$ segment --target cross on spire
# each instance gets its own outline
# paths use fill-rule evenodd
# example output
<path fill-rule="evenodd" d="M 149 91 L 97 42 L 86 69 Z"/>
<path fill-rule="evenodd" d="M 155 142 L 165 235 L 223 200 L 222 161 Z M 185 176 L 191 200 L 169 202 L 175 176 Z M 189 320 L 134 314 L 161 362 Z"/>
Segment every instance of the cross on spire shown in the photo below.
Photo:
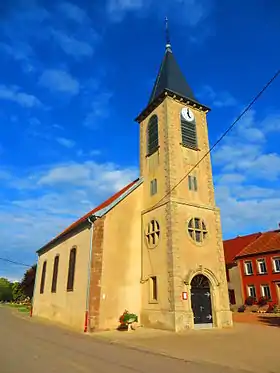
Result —
<path fill-rule="evenodd" d="M 166 16 L 165 20 L 165 24 L 166 40 L 166 50 L 170 51 L 171 53 L 171 44 L 170 39 L 169 28 L 168 19 Z"/>

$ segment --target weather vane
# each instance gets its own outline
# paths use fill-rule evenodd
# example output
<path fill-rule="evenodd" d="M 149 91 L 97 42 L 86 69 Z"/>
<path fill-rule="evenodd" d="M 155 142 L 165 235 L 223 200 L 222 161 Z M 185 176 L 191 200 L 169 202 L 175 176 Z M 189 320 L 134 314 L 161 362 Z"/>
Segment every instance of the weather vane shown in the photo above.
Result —
<path fill-rule="evenodd" d="M 166 39 L 166 48 L 172 49 L 171 48 L 170 37 L 169 30 L 168 17 L 166 17 L 165 19 L 165 23 Z"/>

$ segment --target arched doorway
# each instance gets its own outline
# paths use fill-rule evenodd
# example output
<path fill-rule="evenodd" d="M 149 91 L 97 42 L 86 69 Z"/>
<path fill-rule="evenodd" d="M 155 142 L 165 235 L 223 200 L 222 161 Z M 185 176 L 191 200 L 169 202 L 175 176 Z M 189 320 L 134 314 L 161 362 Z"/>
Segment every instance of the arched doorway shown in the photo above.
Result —
<path fill-rule="evenodd" d="M 210 284 L 208 278 L 202 274 L 198 274 L 192 279 L 191 284 L 191 303 L 194 316 L 194 324 L 212 324 L 212 308 L 211 301 Z"/>

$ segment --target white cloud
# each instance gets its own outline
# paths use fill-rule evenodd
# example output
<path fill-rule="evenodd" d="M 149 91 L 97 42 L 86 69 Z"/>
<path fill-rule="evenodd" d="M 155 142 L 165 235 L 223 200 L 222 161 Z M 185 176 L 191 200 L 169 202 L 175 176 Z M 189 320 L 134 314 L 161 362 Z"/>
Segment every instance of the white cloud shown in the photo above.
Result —
<path fill-rule="evenodd" d="M 70 149 L 74 147 L 75 145 L 75 141 L 73 140 L 62 137 L 58 137 L 57 139 L 56 137 L 56 141 L 61 145 L 65 147 Z"/>
<path fill-rule="evenodd" d="M 162 21 L 167 14 L 172 14 L 172 18 L 178 23 L 179 22 L 184 25 L 194 28 L 202 23 L 209 14 L 212 7 L 212 0 L 166 0 L 163 2 L 158 2 L 150 0 L 107 0 L 107 12 L 111 20 L 117 22 L 121 21 L 126 15 L 134 13 L 137 16 L 145 14 L 147 12 L 151 13 L 152 12 L 156 14 Z"/>
<path fill-rule="evenodd" d="M 5 200 L 0 200 L 0 235 L 5 244 L 3 256 L 11 258 L 16 258 L 20 261 L 27 261 L 32 263 L 37 249 L 78 218 L 92 209 L 138 176 L 138 170 L 133 167 L 121 167 L 111 163 L 81 162 L 53 166 L 39 172 L 34 170 L 27 174 L 21 176 L 22 181 L 21 192 L 18 196 Z M 7 188 L 11 187 L 11 181 L 16 186 L 20 181 L 19 177 L 15 178 L 14 172 L 9 173 L 1 180 L 1 184 Z M 13 228 L 16 223 L 16 233 Z"/>
<path fill-rule="evenodd" d="M 88 19 L 87 15 L 83 9 L 72 3 L 66 2 L 61 2 L 63 3 L 59 4 L 58 8 L 62 14 L 71 20 L 81 24 L 88 21 Z"/>
<path fill-rule="evenodd" d="M 0 85 L 0 99 L 15 102 L 20 105 L 27 108 L 36 107 L 42 106 L 42 104 L 38 98 L 33 95 L 22 92 L 19 87 L 15 86 L 10 86 Z"/>
<path fill-rule="evenodd" d="M 75 95 L 79 93 L 80 86 L 78 80 L 77 80 L 68 73 L 66 71 L 60 70 L 51 69 L 49 70 L 44 71 L 39 80 L 39 84 L 53 91 L 63 92 L 68 93 L 72 95 Z"/>
<path fill-rule="evenodd" d="M 16 41 L 18 42 L 12 42 L 12 44 L 11 45 L 6 43 L 0 43 L 0 50 L 1 50 L 11 56 L 16 60 L 26 60 L 31 56 L 33 55 L 33 50 L 31 46 L 25 41 L 26 42 L 20 41 Z"/>
<path fill-rule="evenodd" d="M 198 96 L 204 98 L 202 99 L 210 100 L 211 104 L 212 105 L 219 108 L 235 106 L 238 104 L 237 100 L 228 92 L 227 91 L 217 92 L 210 86 L 209 85 L 205 85 L 201 90 L 201 91 L 198 95 Z"/>
<path fill-rule="evenodd" d="M 107 9 L 108 13 L 112 20 L 116 21 L 120 21 L 125 16 L 126 12 L 135 11 L 137 11 L 143 8 L 144 8 L 145 4 L 147 4 L 147 0 L 108 0 L 107 5 Z"/>
<path fill-rule="evenodd" d="M 92 56 L 94 50 L 93 49 L 93 45 L 95 45 L 95 41 L 90 44 L 87 42 L 79 40 L 72 36 L 70 36 L 65 33 L 61 31 L 57 31 L 53 30 L 52 33 L 55 39 L 65 53 L 72 56 L 77 57 L 88 57 Z M 97 41 L 97 36 L 96 39 Z"/>
<path fill-rule="evenodd" d="M 110 114 L 109 109 L 109 103 L 113 95 L 111 92 L 106 92 L 102 93 L 99 93 L 93 102 L 92 102 L 90 111 L 88 113 L 85 118 L 84 125 L 89 128 L 93 129 L 97 127 L 98 127 L 99 121 L 101 119 L 107 118 Z"/>
<path fill-rule="evenodd" d="M 223 230 L 227 238 L 239 234 L 244 234 L 259 230 L 276 229 L 279 219 L 280 200 L 279 195 L 280 173 L 280 154 L 274 152 L 270 152 L 267 140 L 267 135 L 272 129 L 275 130 L 275 123 L 278 123 L 272 113 L 267 117 L 262 120 L 257 120 L 258 116 L 256 112 L 252 110 L 239 122 L 225 139 L 223 143 L 213 153 L 213 164 L 215 172 L 216 186 L 215 193 L 218 205 L 221 207 Z M 266 127 L 262 126 L 261 123 L 266 123 Z"/>

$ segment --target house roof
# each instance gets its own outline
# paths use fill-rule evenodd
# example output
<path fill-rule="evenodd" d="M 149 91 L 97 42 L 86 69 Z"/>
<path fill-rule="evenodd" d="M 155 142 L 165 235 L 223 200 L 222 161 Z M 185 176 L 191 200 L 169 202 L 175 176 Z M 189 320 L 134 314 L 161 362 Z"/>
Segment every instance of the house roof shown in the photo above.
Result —
<path fill-rule="evenodd" d="M 273 230 L 275 231 L 270 231 L 262 233 L 260 237 L 250 243 L 239 252 L 236 256 L 236 258 L 239 258 L 245 256 L 249 256 L 254 255 L 271 252 L 278 251 L 280 251 L 280 230 Z"/>
<path fill-rule="evenodd" d="M 235 257 L 246 247 L 252 242 L 253 242 L 257 239 L 263 234 L 259 232 L 260 233 L 256 233 L 244 236 L 239 236 L 235 238 L 227 240 L 226 239 L 223 243 L 224 248 L 225 262 L 226 264 L 230 264 L 234 262 L 235 261 Z"/>
<path fill-rule="evenodd" d="M 98 217 L 102 216 L 128 195 L 131 192 L 136 188 L 142 183 L 142 179 L 138 178 L 132 182 L 127 185 L 122 189 L 106 200 L 98 206 L 67 227 L 67 228 L 46 244 L 37 251 L 37 254 L 47 249 L 51 246 L 55 244 L 58 240 L 66 235 L 72 231 L 83 223 L 86 223 L 87 219 L 95 215 Z"/>
<path fill-rule="evenodd" d="M 160 67 L 149 101 L 150 105 L 163 91 L 167 90 L 171 91 L 179 95 L 189 99 L 195 102 L 197 102 L 192 91 L 179 67 L 171 50 L 171 46 L 168 44 L 166 48 L 165 54 Z"/>

